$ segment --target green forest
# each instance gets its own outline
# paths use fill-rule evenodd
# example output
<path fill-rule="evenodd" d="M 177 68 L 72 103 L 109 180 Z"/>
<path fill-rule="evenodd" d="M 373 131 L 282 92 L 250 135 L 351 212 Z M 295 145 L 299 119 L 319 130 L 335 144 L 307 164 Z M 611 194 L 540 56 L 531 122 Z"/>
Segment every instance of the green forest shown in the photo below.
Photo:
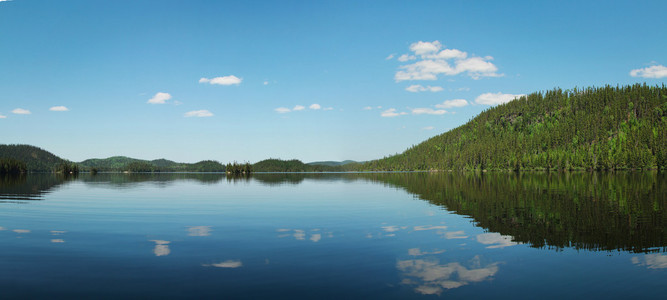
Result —
<path fill-rule="evenodd" d="M 359 169 L 366 170 L 400 171 L 407 170 L 594 170 L 647 169 L 665 168 L 667 164 L 667 86 L 656 87 L 637 84 L 632 86 L 591 88 L 566 90 L 556 89 L 544 92 L 537 92 L 486 110 L 464 125 L 432 138 L 408 149 L 404 153 L 365 163 Z"/>

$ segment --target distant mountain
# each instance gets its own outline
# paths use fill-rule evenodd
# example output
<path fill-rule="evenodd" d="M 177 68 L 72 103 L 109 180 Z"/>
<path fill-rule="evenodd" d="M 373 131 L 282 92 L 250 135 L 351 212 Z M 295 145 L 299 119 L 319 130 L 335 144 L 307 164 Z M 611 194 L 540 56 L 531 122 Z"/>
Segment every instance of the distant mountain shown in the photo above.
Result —
<path fill-rule="evenodd" d="M 14 159 L 25 163 L 28 171 L 31 172 L 50 172 L 55 170 L 57 166 L 67 161 L 47 151 L 37 147 L 29 145 L 22 145 L 0 145 L 0 158 L 5 158 Z"/>
<path fill-rule="evenodd" d="M 350 164 L 355 163 L 360 163 L 352 160 L 346 160 L 341 162 L 337 161 L 320 161 L 307 163 L 307 165 L 313 165 L 332 166 L 338 166 Z"/>

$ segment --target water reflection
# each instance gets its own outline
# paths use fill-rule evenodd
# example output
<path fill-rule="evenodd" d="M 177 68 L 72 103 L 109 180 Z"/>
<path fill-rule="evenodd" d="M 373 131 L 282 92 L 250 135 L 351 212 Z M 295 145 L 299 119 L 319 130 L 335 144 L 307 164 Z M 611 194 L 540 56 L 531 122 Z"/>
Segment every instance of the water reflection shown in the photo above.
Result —
<path fill-rule="evenodd" d="M 191 226 L 187 228 L 188 234 L 188 236 L 210 236 L 211 234 L 211 230 L 212 226 Z"/>
<path fill-rule="evenodd" d="M 667 268 L 667 255 L 655 253 L 653 254 L 646 254 L 642 256 L 636 256 L 631 258 L 632 263 L 639 266 L 644 266 L 650 269 L 663 269 Z"/>
<path fill-rule="evenodd" d="M 485 234 L 480 234 L 476 236 L 478 242 L 485 245 L 490 245 L 485 248 L 491 249 L 498 248 L 502 248 L 519 244 L 514 242 L 512 236 L 501 235 L 498 233 L 483 233 Z"/>
<path fill-rule="evenodd" d="M 206 264 L 201 265 L 207 267 L 226 268 L 238 268 L 243 266 L 243 264 L 241 260 L 229 260 L 218 263 L 208 264 Z"/>
<path fill-rule="evenodd" d="M 467 263 L 468 267 L 456 262 L 441 264 L 439 260 L 434 258 L 424 259 L 398 260 L 396 267 L 403 274 L 404 278 L 401 284 L 415 286 L 414 291 L 421 294 L 433 294 L 440 295 L 444 289 L 452 289 L 467 285 L 471 283 L 484 281 L 493 277 L 498 271 L 498 262 L 493 263 L 482 266 L 480 256 L 476 256 Z"/>
<path fill-rule="evenodd" d="M 306 230 L 298 229 L 288 229 L 282 228 L 275 231 L 281 234 L 278 235 L 279 238 L 292 237 L 296 240 L 306 240 L 307 238 L 311 241 L 316 243 L 320 241 L 323 237 L 332 238 L 333 236 L 333 232 L 312 233 L 315 232 L 319 232 L 322 230 L 318 228 L 312 229 L 310 234 L 309 238 Z"/>
<path fill-rule="evenodd" d="M 0 176 L 0 203 L 28 203 L 29 201 L 42 200 L 45 195 L 53 191 L 60 185 L 73 181 L 77 177 L 73 176 L 64 176 L 61 174 L 32 174 L 8 175 L 4 174 Z"/>
<path fill-rule="evenodd" d="M 651 252 L 658 248 L 667 251 L 667 176 L 661 173 L 649 172 L 612 173 L 493 173 L 489 174 L 419 173 L 376 173 L 358 175 L 366 180 L 403 188 L 423 199 L 457 214 L 470 216 L 476 225 L 492 232 L 496 232 L 503 236 L 512 236 L 514 242 L 526 243 L 533 247 L 563 248 L 567 247 L 592 250 L 622 250 L 634 252 Z M 503 238 L 495 243 L 499 248 L 511 245 L 511 241 Z M 491 236 L 482 236 L 481 242 L 488 242 Z"/>
<path fill-rule="evenodd" d="M 153 252 L 155 256 L 165 256 L 169 255 L 171 251 L 169 247 L 170 241 L 160 240 L 150 240 L 150 241 L 155 243 L 155 248 L 154 246 Z"/>

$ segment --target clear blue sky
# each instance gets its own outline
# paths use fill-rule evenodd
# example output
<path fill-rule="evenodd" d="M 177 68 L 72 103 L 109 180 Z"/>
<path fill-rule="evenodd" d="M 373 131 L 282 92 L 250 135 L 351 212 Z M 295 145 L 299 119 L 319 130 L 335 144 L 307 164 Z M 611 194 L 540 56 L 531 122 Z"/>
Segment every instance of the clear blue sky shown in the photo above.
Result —
<path fill-rule="evenodd" d="M 667 76 L 667 1 L 108 1 L 0 0 L 0 143 L 33 144 L 73 161 L 122 155 L 145 159 L 165 158 L 188 163 L 206 159 L 255 162 L 269 157 L 304 160 L 368 160 L 394 154 L 430 137 L 461 125 L 483 110 L 519 95 L 549 89 L 638 83 L 663 84 Z"/>

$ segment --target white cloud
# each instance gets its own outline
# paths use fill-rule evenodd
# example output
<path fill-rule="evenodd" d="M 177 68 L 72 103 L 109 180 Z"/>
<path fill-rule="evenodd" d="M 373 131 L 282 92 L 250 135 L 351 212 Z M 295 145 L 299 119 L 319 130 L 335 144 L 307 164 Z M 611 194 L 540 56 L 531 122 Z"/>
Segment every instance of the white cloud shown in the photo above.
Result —
<path fill-rule="evenodd" d="M 291 111 L 289 108 L 283 107 L 278 107 L 280 108 L 276 108 L 275 111 L 279 113 L 287 113 Z"/>
<path fill-rule="evenodd" d="M 433 130 L 434 128 L 434 126 L 426 126 L 428 127 L 423 127 L 422 130 Z"/>
<path fill-rule="evenodd" d="M 497 73 L 498 69 L 491 61 L 494 57 L 488 56 L 483 57 L 475 56 L 469 57 L 466 52 L 456 49 L 440 49 L 444 46 L 438 41 L 430 42 L 419 41 L 410 45 L 410 49 L 414 54 L 403 54 L 397 59 L 402 62 L 406 62 L 410 60 L 419 59 L 416 63 L 400 66 L 400 70 L 395 73 L 395 80 L 398 82 L 406 80 L 436 80 L 439 75 L 452 76 L 460 74 L 465 74 L 474 79 L 479 79 L 483 77 L 498 77 L 504 75 Z"/>
<path fill-rule="evenodd" d="M 367 106 L 362 109 L 366 110 L 370 110 L 374 109 L 370 106 Z"/>
<path fill-rule="evenodd" d="M 263 84 L 263 85 L 267 85 L 270 83 L 268 81 L 264 81 Z"/>
<path fill-rule="evenodd" d="M 397 112 L 396 109 L 392 108 L 389 109 L 384 111 L 381 114 L 382 117 L 394 117 L 408 114 L 405 112 Z"/>
<path fill-rule="evenodd" d="M 4 115 L 0 115 L 0 119 L 4 119 L 8 117 Z"/>
<path fill-rule="evenodd" d="M 452 100 L 447 100 L 440 104 L 436 104 L 435 107 L 438 108 L 446 109 L 454 107 L 460 107 L 467 106 L 468 104 L 468 102 L 466 100 L 462 99 L 456 99 Z"/>
<path fill-rule="evenodd" d="M 441 115 L 446 113 L 446 110 L 436 110 L 429 108 L 416 108 L 412 109 L 412 114 L 417 114 L 415 115 L 424 114 L 437 115 Z"/>
<path fill-rule="evenodd" d="M 69 111 L 69 109 L 67 107 L 63 106 L 54 106 L 48 109 L 51 111 L 59 111 L 57 112 Z"/>
<path fill-rule="evenodd" d="M 443 88 L 439 86 L 427 86 L 425 87 L 421 85 L 412 85 L 408 87 L 404 90 L 411 92 L 425 92 L 423 91 L 438 92 L 443 91 Z"/>
<path fill-rule="evenodd" d="M 291 110 L 294 111 L 300 111 L 305 109 L 305 107 L 301 105 L 297 105 Z"/>
<path fill-rule="evenodd" d="M 32 113 L 28 110 L 20 108 L 17 108 L 13 110 L 12 109 L 12 113 L 17 114 L 21 114 L 25 115 L 30 114 Z"/>
<path fill-rule="evenodd" d="M 660 78 L 667 77 L 667 67 L 666 67 L 662 65 L 654 65 L 649 67 L 631 70 L 629 74 L 633 77 L 652 78 Z"/>
<path fill-rule="evenodd" d="M 226 76 L 211 78 L 211 79 L 203 77 L 199 80 L 199 83 L 208 83 L 214 85 L 239 85 L 242 81 L 242 79 L 237 77 L 233 75 L 228 75 L 230 76 Z"/>
<path fill-rule="evenodd" d="M 154 104 L 163 104 L 168 100 L 172 98 L 172 97 L 169 93 L 161 92 L 157 92 L 152 98 L 147 101 L 147 103 Z"/>
<path fill-rule="evenodd" d="M 333 110 L 335 108 L 331 107 L 327 107 L 322 109 L 325 111 Z"/>
<path fill-rule="evenodd" d="M 195 111 L 191 111 L 184 114 L 185 117 L 212 117 L 213 115 L 214 114 L 207 110 L 199 110 Z"/>
<path fill-rule="evenodd" d="M 415 60 L 417 57 L 413 55 L 403 54 L 398 59 L 398 61 L 403 62 L 409 61 L 411 60 Z"/>
<path fill-rule="evenodd" d="M 482 94 L 475 99 L 476 104 L 491 105 L 496 105 L 506 103 L 520 97 L 525 96 L 524 94 L 504 94 L 499 92 L 497 93 L 486 93 Z"/>
<path fill-rule="evenodd" d="M 317 110 L 321 109 L 321 106 L 318 104 L 313 104 L 308 107 L 313 110 Z"/>
<path fill-rule="evenodd" d="M 424 42 L 420 41 L 410 45 L 410 50 L 412 51 L 417 55 L 421 55 L 430 54 L 438 51 L 442 46 L 440 42 L 439 41 L 429 42 Z"/>
<path fill-rule="evenodd" d="M 394 58 L 395 54 L 391 54 L 389 55 L 384 59 L 386 60 L 390 60 Z"/>

